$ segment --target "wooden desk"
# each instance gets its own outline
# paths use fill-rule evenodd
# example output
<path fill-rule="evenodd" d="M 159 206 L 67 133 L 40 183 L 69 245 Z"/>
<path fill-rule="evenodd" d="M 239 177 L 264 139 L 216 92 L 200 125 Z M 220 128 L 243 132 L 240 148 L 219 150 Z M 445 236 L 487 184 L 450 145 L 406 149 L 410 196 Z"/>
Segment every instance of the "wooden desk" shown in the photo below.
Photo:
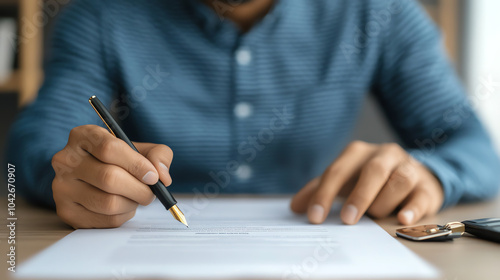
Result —
<path fill-rule="evenodd" d="M 395 218 L 392 217 L 376 221 L 379 225 L 395 238 L 416 253 L 442 271 L 443 279 L 450 280 L 481 279 L 500 279 L 500 244 L 482 240 L 469 236 L 449 242 L 437 242 L 417 243 L 395 237 L 395 229 L 399 227 Z M 72 232 L 71 228 L 62 223 L 53 211 L 37 208 L 29 205 L 25 202 L 18 199 L 16 203 L 17 216 L 18 218 L 16 232 L 16 266 L 37 253 L 53 244 L 68 234 Z M 451 221 L 500 216 L 500 197 L 492 201 L 473 204 L 461 205 L 444 211 L 433 217 L 426 218 L 419 223 L 435 223 L 442 224 Z M 8 246 L 5 241 L 8 234 L 4 227 L 1 232 L 1 242 L 2 268 L 1 279 L 13 279 L 11 273 L 7 273 L 6 255 Z M 2 209 L 2 219 L 6 222 L 6 210 Z M 5 201 L 5 197 L 0 198 Z"/>

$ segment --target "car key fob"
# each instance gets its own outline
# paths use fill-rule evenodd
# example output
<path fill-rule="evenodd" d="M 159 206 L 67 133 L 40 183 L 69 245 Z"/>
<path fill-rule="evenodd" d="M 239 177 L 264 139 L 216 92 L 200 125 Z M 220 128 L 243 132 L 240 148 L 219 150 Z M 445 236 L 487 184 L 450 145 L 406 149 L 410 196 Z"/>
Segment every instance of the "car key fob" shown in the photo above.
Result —
<path fill-rule="evenodd" d="M 410 240 L 417 241 L 437 241 L 450 240 L 461 236 L 464 232 L 465 228 L 464 224 L 457 222 L 451 222 L 443 226 L 434 224 L 417 226 L 410 227 L 397 229 L 396 235 Z"/>
<path fill-rule="evenodd" d="M 461 222 L 452 222 L 442 226 L 433 224 L 431 225 L 423 225 L 397 229 L 395 234 L 399 237 L 405 238 L 414 241 L 440 241 L 453 239 L 462 236 L 465 231 L 479 238 L 500 243 L 500 218 L 485 218 L 481 219 L 468 220 Z"/>
<path fill-rule="evenodd" d="M 480 238 L 500 243 L 500 218 L 486 218 L 482 219 L 468 220 L 462 222 L 465 226 L 465 231 Z"/>

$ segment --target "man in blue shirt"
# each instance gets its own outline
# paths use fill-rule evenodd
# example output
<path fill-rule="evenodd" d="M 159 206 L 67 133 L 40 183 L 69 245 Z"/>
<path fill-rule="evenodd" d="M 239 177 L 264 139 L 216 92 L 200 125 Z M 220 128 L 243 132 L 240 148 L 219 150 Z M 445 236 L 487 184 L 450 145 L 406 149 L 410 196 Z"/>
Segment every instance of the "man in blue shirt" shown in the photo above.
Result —
<path fill-rule="evenodd" d="M 286 0 L 220 1 L 181 0 L 119 1 L 76 0 L 60 15 L 53 40 L 52 55 L 46 70 L 46 79 L 35 102 L 22 112 L 10 135 L 9 161 L 17 166 L 19 187 L 30 200 L 56 207 L 59 216 L 74 228 L 117 227 L 132 217 L 138 204 L 147 205 L 154 199 L 147 185 L 160 179 L 167 185 L 175 181 L 172 191 L 192 192 L 210 197 L 223 193 L 297 193 L 290 204 L 293 211 L 307 214 L 311 223 L 322 223 L 328 214 L 333 200 L 340 195 L 347 197 L 340 215 L 345 224 L 355 224 L 365 212 L 379 218 L 395 212 L 402 224 L 412 224 L 423 217 L 458 202 L 489 198 L 497 192 L 500 181 L 497 174 L 500 164 L 487 135 L 468 102 L 461 85 L 442 51 L 438 32 L 416 2 L 395 0 L 373 1 Z M 347 142 L 364 98 L 370 91 L 376 97 L 404 145 Z M 116 115 L 142 154 L 137 153 L 105 130 L 87 102 L 90 95 L 97 95 Z"/>

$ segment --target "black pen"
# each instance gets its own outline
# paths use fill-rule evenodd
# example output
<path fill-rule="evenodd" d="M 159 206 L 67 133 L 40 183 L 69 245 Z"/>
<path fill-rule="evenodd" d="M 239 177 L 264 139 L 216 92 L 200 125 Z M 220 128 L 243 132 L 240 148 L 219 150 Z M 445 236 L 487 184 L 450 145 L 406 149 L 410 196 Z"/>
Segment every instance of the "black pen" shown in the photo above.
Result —
<path fill-rule="evenodd" d="M 131 148 L 137 152 L 139 152 L 120 127 L 106 108 L 100 100 L 95 96 L 89 97 L 89 102 L 109 130 L 111 134 L 127 143 Z M 164 184 L 159 180 L 155 185 L 149 185 L 152 191 L 161 202 L 168 211 L 172 214 L 174 218 L 188 227 L 188 224 L 183 213 L 177 206 L 177 202 L 170 192 L 168 190 Z"/>

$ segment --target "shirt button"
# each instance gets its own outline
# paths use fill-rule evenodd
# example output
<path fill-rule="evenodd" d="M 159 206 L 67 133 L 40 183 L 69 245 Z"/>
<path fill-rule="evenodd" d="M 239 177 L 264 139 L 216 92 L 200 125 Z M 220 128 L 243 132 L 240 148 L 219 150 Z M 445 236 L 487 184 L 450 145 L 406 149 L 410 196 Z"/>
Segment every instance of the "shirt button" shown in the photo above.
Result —
<path fill-rule="evenodd" d="M 252 174 L 252 170 L 251 167 L 245 164 L 243 164 L 238 167 L 235 173 L 237 177 L 241 180 L 246 180 L 250 178 Z"/>
<path fill-rule="evenodd" d="M 236 51 L 236 60 L 238 64 L 243 66 L 247 65 L 251 62 L 252 58 L 251 53 L 248 49 L 240 49 Z"/>
<path fill-rule="evenodd" d="M 241 118 L 245 118 L 249 117 L 252 113 L 252 107 L 249 103 L 245 102 L 241 102 L 237 104 L 236 105 L 234 108 L 234 113 L 236 117 Z"/>

